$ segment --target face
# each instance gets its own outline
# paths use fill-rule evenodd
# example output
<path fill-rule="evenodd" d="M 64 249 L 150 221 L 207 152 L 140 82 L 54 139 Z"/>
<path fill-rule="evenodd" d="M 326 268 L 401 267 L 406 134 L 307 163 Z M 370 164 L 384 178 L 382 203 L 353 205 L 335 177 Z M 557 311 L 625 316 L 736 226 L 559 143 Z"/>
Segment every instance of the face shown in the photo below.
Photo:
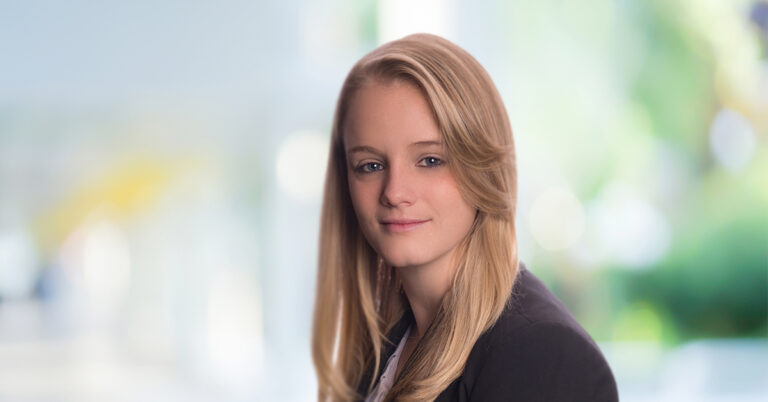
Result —
<path fill-rule="evenodd" d="M 361 229 L 369 243 L 389 264 L 396 267 L 419 266 L 446 263 L 471 228 L 477 210 L 463 198 L 451 172 L 439 129 L 426 99 L 414 85 L 398 81 L 387 83 L 369 81 L 353 95 L 344 128 L 350 194 Z"/>

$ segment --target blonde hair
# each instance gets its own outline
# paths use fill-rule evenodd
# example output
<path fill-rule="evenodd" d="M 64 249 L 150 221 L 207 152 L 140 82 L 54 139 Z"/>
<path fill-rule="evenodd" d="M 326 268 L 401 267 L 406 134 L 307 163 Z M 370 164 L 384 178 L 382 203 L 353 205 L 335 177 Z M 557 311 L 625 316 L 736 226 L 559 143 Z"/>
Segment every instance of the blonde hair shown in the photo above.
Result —
<path fill-rule="evenodd" d="M 465 199 L 478 210 L 472 229 L 460 245 L 452 288 L 446 293 L 436 317 L 403 367 L 386 399 L 402 401 L 432 400 L 463 372 L 465 363 L 478 337 L 494 324 L 504 309 L 517 275 L 517 244 L 514 224 L 517 180 L 512 132 L 502 100 L 487 72 L 470 54 L 448 40 L 430 34 L 415 34 L 383 45 L 366 55 L 354 65 L 342 86 L 333 123 L 321 218 L 317 285 L 313 325 L 312 352 L 319 385 L 318 400 L 346 401 L 365 398 L 356 393 L 364 371 L 372 363 L 374 368 L 371 384 L 365 384 L 369 393 L 377 380 L 382 348 L 387 333 L 401 318 L 407 307 L 407 299 L 400 291 L 389 266 L 383 265 L 375 250 L 366 241 L 357 221 L 349 193 L 343 131 L 347 111 L 355 92 L 370 80 L 407 82 L 421 90 L 431 107 L 447 151 L 451 170 Z"/>

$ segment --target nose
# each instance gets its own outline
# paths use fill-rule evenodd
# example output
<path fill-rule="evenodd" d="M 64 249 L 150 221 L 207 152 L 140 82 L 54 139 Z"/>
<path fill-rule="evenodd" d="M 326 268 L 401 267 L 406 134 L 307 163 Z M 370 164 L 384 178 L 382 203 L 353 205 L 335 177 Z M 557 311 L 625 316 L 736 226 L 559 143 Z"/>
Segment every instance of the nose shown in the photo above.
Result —
<path fill-rule="evenodd" d="M 410 205 L 415 201 L 416 195 L 413 189 L 413 179 L 407 168 L 402 166 L 391 166 L 386 172 L 386 176 L 384 181 L 380 200 L 383 205 L 390 207 L 395 207 L 403 205 Z"/>

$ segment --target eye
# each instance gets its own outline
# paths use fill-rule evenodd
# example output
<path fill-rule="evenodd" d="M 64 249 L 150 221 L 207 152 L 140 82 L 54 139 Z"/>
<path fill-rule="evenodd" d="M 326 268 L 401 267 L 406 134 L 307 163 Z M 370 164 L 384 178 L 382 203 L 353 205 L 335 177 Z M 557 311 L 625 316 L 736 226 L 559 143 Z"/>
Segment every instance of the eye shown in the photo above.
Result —
<path fill-rule="evenodd" d="M 370 173 L 381 170 L 383 169 L 383 165 L 377 162 L 367 162 L 355 168 L 355 171 L 362 173 Z"/>
<path fill-rule="evenodd" d="M 420 160 L 419 166 L 428 167 L 436 167 L 442 165 L 444 162 L 440 159 L 436 157 L 430 156 L 424 158 Z"/>

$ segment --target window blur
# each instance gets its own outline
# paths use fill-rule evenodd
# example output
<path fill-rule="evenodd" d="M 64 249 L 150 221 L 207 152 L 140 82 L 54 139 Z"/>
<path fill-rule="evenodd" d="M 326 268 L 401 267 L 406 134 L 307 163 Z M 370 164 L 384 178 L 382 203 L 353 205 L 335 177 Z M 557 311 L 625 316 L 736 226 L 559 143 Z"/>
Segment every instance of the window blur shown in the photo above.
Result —
<path fill-rule="evenodd" d="M 504 98 L 515 134 L 519 173 L 518 233 L 521 259 L 556 292 L 599 343 L 615 372 L 622 401 L 759 401 L 768 391 L 768 2 L 749 0 L 608 1 L 322 0 L 190 2 L 186 1 L 34 1 L 0 3 L 0 401 L 166 401 L 315 400 L 315 382 L 309 349 L 320 200 L 331 121 L 340 85 L 353 62 L 379 44 L 419 30 L 443 35 L 468 50 L 487 68 Z"/>

